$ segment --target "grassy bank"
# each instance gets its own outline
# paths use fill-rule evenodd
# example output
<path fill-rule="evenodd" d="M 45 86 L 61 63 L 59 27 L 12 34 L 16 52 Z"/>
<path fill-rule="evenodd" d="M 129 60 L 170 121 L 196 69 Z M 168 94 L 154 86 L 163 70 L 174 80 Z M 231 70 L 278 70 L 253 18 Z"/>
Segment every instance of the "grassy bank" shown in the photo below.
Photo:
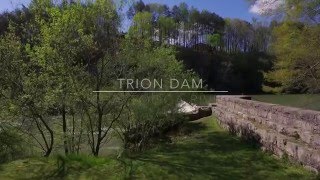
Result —
<path fill-rule="evenodd" d="M 254 100 L 270 103 L 283 105 L 288 106 L 314 110 L 320 111 L 320 95 L 312 95 L 302 94 L 300 95 L 256 95 L 252 96 Z"/>
<path fill-rule="evenodd" d="M 283 160 L 277 160 L 272 156 L 264 153 L 254 147 L 231 135 L 220 128 L 214 118 L 210 117 L 199 121 L 190 123 L 184 128 L 184 132 L 190 132 L 183 135 L 173 138 L 172 143 L 165 143 L 156 148 L 144 153 L 120 159 L 112 158 L 97 158 L 81 156 L 71 156 L 67 158 L 33 159 L 28 159 L 11 162 L 0 167 L 0 179 L 13 179 L 22 177 L 28 179 L 66 178 L 67 179 L 123 179 L 127 178 L 132 179 L 314 179 L 316 175 L 307 171 L 300 166 L 293 165 Z"/>
<path fill-rule="evenodd" d="M 291 95 L 250 95 L 253 99 L 254 100 L 269 103 L 300 108 L 314 110 L 320 111 L 320 94 L 293 94 Z M 197 103 L 201 105 L 207 105 L 211 103 L 215 102 L 215 95 L 203 95 L 198 99 L 201 99 Z"/>

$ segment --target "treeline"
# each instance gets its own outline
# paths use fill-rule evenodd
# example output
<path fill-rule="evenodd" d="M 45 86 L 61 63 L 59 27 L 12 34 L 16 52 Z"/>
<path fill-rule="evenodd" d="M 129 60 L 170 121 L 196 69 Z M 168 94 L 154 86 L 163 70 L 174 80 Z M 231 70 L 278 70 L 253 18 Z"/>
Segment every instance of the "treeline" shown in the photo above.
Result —
<path fill-rule="evenodd" d="M 184 61 L 185 66 L 189 69 L 193 69 L 205 82 L 208 86 L 208 89 L 221 90 L 228 90 L 230 94 L 252 94 L 263 93 L 262 90 L 264 83 L 264 73 L 272 69 L 272 60 L 274 57 L 268 54 L 262 52 L 250 53 L 239 53 L 231 54 L 224 52 L 214 53 L 210 53 L 188 48 L 178 48 L 177 58 Z"/>
<path fill-rule="evenodd" d="M 271 52 L 275 57 L 273 70 L 265 74 L 265 82 L 264 91 L 275 93 L 320 93 L 320 58 L 319 54 L 320 44 L 320 10 L 319 12 L 320 2 L 316 0 L 302 1 L 296 1 L 284 0 L 282 6 L 279 6 L 275 13 L 283 16 L 283 21 L 272 30 L 272 41 L 270 45 Z"/>
<path fill-rule="evenodd" d="M 153 3 L 154 4 L 144 4 L 143 1 L 138 1 L 129 8 L 127 15 L 132 22 L 132 26 L 127 33 L 138 34 L 141 39 L 149 39 L 158 46 L 165 45 L 174 46 L 179 53 L 178 59 L 184 62 L 188 69 L 196 71 L 207 84 L 209 88 L 219 90 L 227 90 L 233 93 L 261 93 L 263 85 L 263 72 L 270 70 L 273 56 L 268 55 L 271 41 L 271 34 L 273 27 L 277 26 L 277 22 L 273 22 L 269 25 L 255 20 L 251 23 L 237 19 L 224 19 L 215 13 L 204 10 L 200 11 L 183 3 L 177 6 L 171 8 L 166 5 Z M 13 24 L 24 24 L 31 20 L 33 15 L 28 8 L 24 7 L 13 12 L 0 15 L 3 22 L 2 26 L 3 32 L 9 27 L 9 20 Z M 18 26 L 15 31 L 19 37 L 23 30 Z M 247 71 L 244 64 L 247 64 L 251 70 Z M 199 64 L 193 67 L 192 64 Z M 246 59 L 251 59 L 252 63 Z M 22 37 L 23 39 L 31 37 Z M 119 34 L 120 38 L 123 35 Z"/>
<path fill-rule="evenodd" d="M 267 24 L 254 20 L 250 22 L 237 19 L 224 19 L 215 13 L 204 10 L 200 11 L 184 3 L 171 7 L 157 3 L 146 4 L 141 1 L 135 2 L 129 9 L 127 16 L 133 23 L 127 34 L 134 33 L 145 39 L 149 38 L 158 45 L 171 45 L 177 47 L 179 54 L 178 58 L 189 68 L 197 72 L 208 84 L 209 88 L 231 91 L 233 93 L 261 93 L 262 91 L 270 93 L 319 93 L 318 80 L 318 44 L 317 33 L 319 18 L 318 3 L 312 0 L 307 2 L 296 2 L 284 1 L 285 6 L 281 6 L 273 13 L 284 18 Z M 0 34 L 4 34 L 9 28 L 9 23 L 15 24 L 14 33 L 21 38 L 22 42 L 27 43 L 32 37 L 32 33 L 37 33 L 36 29 L 29 28 L 27 33 L 23 28 L 34 19 L 33 14 L 27 6 L 12 12 L 5 12 L 0 15 Z M 250 71 L 245 70 L 245 66 L 250 67 Z M 29 34 L 22 37 L 21 34 Z M 258 65 L 253 68 L 253 64 Z M 265 14 L 272 15 L 266 12 Z"/>
<path fill-rule="evenodd" d="M 239 19 L 224 19 L 214 13 L 205 10 L 201 11 L 182 3 L 171 8 L 166 5 L 152 3 L 146 5 L 141 0 L 133 4 L 128 13 L 129 18 L 133 18 L 134 31 L 144 37 L 149 37 L 160 44 L 177 46 L 180 51 L 180 58 L 184 61 L 188 68 L 194 69 L 201 77 L 206 80 L 210 88 L 222 90 L 228 90 L 233 93 L 259 93 L 263 92 L 272 93 L 319 93 L 320 89 L 319 84 L 319 43 L 319 10 L 320 4 L 317 0 L 303 1 L 284 1 L 278 6 L 271 3 L 259 4 L 264 11 L 272 8 L 272 12 L 263 12 L 264 15 L 275 16 L 276 20 L 266 24 L 254 20 L 250 23 Z"/>
<path fill-rule="evenodd" d="M 181 123 L 178 113 L 177 103 L 182 99 L 189 100 L 191 95 L 179 94 L 166 94 L 104 93 L 99 91 L 112 90 L 126 90 L 119 86 L 119 79 L 167 79 L 174 78 L 180 80 L 198 79 L 194 73 L 185 71 L 183 64 L 176 60 L 174 49 L 166 47 L 155 47 L 150 39 L 145 39 L 132 31 L 124 39 L 120 30 L 121 19 L 117 8 L 112 0 L 98 0 L 90 2 L 55 3 L 50 0 L 33 0 L 29 7 L 9 13 L 2 13 L 1 18 L 3 22 L 1 30 L 0 41 L 0 155 L 1 162 L 27 155 L 41 154 L 46 157 L 63 152 L 67 154 L 87 153 L 98 156 L 111 138 L 116 137 L 123 141 L 119 151 L 142 151 L 151 145 L 153 139 L 163 136 L 171 127 Z M 169 85 L 164 85 L 162 90 L 169 90 Z M 139 88 L 130 90 L 144 90 Z"/>
<path fill-rule="evenodd" d="M 189 7 L 185 2 L 170 8 L 167 5 L 154 3 L 146 4 L 141 0 L 134 3 L 130 8 L 127 14 L 129 19 L 132 19 L 132 32 L 139 35 L 144 38 L 150 38 L 159 45 L 173 46 L 177 48 L 178 52 L 178 59 L 183 61 L 187 68 L 196 71 L 206 82 L 209 89 L 223 90 L 227 90 L 234 94 L 241 93 L 261 93 L 264 81 L 263 73 L 271 69 L 273 56 L 268 54 L 270 46 L 272 29 L 277 25 L 276 21 L 269 24 L 262 23 L 255 20 L 251 23 L 238 19 L 225 19 L 214 13 L 205 10 L 201 11 L 193 7 Z"/>
<path fill-rule="evenodd" d="M 206 10 L 199 11 L 199 10 L 193 7 L 189 7 L 186 3 L 182 3 L 171 8 L 166 5 L 154 3 L 146 4 L 141 0 L 132 5 L 127 14 L 129 19 L 133 19 L 134 22 L 143 22 L 146 24 L 145 28 L 150 28 L 147 30 L 154 40 L 160 43 L 182 46 L 183 47 L 196 47 L 200 44 L 210 44 L 214 50 L 228 52 L 228 53 L 249 52 L 266 52 L 269 46 L 271 31 L 269 25 L 264 24 L 255 20 L 253 23 L 238 19 L 225 19 L 214 13 Z"/>

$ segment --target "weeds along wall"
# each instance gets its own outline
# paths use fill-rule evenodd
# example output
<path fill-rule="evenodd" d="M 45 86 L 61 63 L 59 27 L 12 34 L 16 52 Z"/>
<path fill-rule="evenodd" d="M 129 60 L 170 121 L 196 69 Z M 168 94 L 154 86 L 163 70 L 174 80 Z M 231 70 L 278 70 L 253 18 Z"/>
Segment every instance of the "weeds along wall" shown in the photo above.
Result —
<path fill-rule="evenodd" d="M 252 101 L 250 97 L 240 96 L 217 96 L 216 100 L 216 104 L 213 108 L 213 111 L 216 115 L 221 125 L 232 133 L 236 134 L 253 143 L 257 143 L 264 150 L 271 152 L 280 157 L 287 157 L 292 160 L 299 163 L 312 170 L 320 172 L 320 111 L 314 111 L 282 106 L 278 105 L 254 101 Z"/>

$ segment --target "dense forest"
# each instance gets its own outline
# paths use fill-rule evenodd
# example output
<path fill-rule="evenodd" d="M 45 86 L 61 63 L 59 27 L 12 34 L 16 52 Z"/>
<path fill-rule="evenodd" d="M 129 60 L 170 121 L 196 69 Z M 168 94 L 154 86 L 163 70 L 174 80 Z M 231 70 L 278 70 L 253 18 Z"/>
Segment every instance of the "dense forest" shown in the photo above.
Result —
<path fill-rule="evenodd" d="M 274 1 L 263 4 L 266 10 L 260 14 L 273 17 L 273 21 L 264 23 L 254 19 L 250 22 L 238 19 L 224 19 L 215 13 L 204 10 L 200 11 L 194 7 L 190 7 L 185 3 L 170 8 L 166 5 L 158 4 L 145 4 L 141 1 L 136 2 L 128 11 L 128 17 L 133 19 L 133 26 L 147 31 L 140 31 L 140 36 L 149 36 L 159 44 L 172 45 L 178 48 L 178 58 L 184 62 L 187 68 L 195 70 L 208 84 L 209 88 L 221 90 L 226 89 L 233 93 L 259 93 L 263 92 L 272 93 L 319 93 L 319 87 L 319 31 L 319 1 L 309 0 L 311 1 Z M 280 7 L 267 10 L 267 6 L 271 6 L 280 2 Z M 250 4 L 257 1 L 249 1 Z"/>
<path fill-rule="evenodd" d="M 193 101 L 191 94 L 154 94 L 150 95 L 130 93 L 117 94 L 97 93 L 92 91 L 115 90 L 119 87 L 117 79 L 122 78 L 144 79 L 147 75 L 149 78 L 204 79 L 208 89 L 227 90 L 234 94 L 275 93 L 318 93 L 320 89 L 320 50 L 319 1 L 284 1 L 284 4 L 269 16 L 276 16 L 274 21 L 266 23 L 255 20 L 249 22 L 238 19 L 225 19 L 214 13 L 205 10 L 201 11 L 184 3 L 171 7 L 160 4 L 146 4 L 142 1 L 115 3 L 111 0 L 81 1 L 63 1 L 59 3 L 48 0 L 33 0 L 29 6 L 0 14 L 0 163 L 32 154 L 41 154 L 47 157 L 62 151 L 66 154 L 85 153 L 99 156 L 102 147 L 115 136 L 122 140 L 123 151 L 143 151 L 153 143 L 154 137 L 160 137 L 182 121 L 176 105 L 181 99 Z M 128 31 L 124 32 L 121 25 L 124 18 L 132 21 Z M 125 18 L 120 15 L 124 6 L 130 6 Z"/>
<path fill-rule="evenodd" d="M 273 56 L 268 54 L 271 40 L 271 31 L 278 24 L 274 21 L 270 25 L 256 20 L 251 23 L 240 19 L 224 19 L 215 13 L 204 10 L 200 11 L 193 7 L 189 7 L 185 2 L 171 8 L 166 5 L 160 4 L 146 4 L 142 1 L 139 1 L 130 7 L 127 15 L 129 19 L 132 19 L 135 33 L 139 33 L 142 38 L 151 38 L 156 44 L 176 47 L 178 54 L 177 58 L 183 61 L 187 68 L 196 71 L 202 79 L 206 80 L 209 88 L 217 90 L 227 90 L 233 93 L 262 93 L 263 73 L 271 69 Z"/>

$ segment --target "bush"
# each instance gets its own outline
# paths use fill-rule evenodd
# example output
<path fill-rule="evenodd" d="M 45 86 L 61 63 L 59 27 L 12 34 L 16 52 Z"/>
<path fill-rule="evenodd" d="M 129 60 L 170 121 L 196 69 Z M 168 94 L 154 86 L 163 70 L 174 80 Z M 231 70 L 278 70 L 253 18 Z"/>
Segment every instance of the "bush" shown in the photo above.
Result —
<path fill-rule="evenodd" d="M 20 136 L 16 133 L 12 131 L 9 131 L 12 129 L 8 129 L 0 128 L 0 163 L 4 163 L 10 161 L 15 160 L 24 156 L 25 154 L 25 152 L 22 147 L 23 147 L 23 142 Z"/>

